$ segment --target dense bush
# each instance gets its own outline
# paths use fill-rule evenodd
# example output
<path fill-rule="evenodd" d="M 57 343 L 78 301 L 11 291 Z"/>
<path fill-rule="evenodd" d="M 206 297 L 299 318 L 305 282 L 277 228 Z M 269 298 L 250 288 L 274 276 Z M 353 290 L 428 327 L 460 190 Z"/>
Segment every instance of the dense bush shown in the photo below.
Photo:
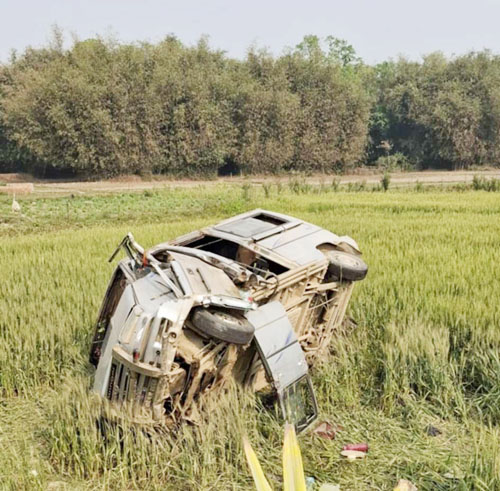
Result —
<path fill-rule="evenodd" d="M 364 156 L 368 127 L 369 111 L 371 103 L 369 96 L 363 85 L 363 66 L 344 56 L 343 50 L 339 53 L 336 45 L 331 42 L 336 40 L 329 39 L 330 45 L 328 52 L 322 51 L 318 38 L 309 35 L 294 51 L 279 60 L 287 65 L 288 77 L 291 83 L 291 90 L 299 96 L 301 101 L 295 143 L 294 168 L 303 171 L 319 171 L 326 172 L 351 166 L 360 163 L 360 157 Z"/>
<path fill-rule="evenodd" d="M 232 157 L 234 164 L 240 169 L 247 173 L 264 172 L 279 173 L 290 167 L 294 161 L 297 132 L 297 122 L 300 111 L 300 97 L 290 90 L 286 67 L 267 53 L 250 51 L 245 62 L 240 65 L 240 77 L 239 86 L 232 101 L 233 123 L 238 132 Z"/>
<path fill-rule="evenodd" d="M 70 169 L 82 175 L 103 176 L 126 173 L 163 173 L 191 175 L 215 175 L 226 163 L 243 172 L 274 173 L 292 169 L 307 170 L 331 170 L 360 162 L 364 157 L 370 103 L 359 76 L 330 50 L 322 50 L 318 38 L 310 37 L 295 50 L 280 58 L 275 58 L 264 52 L 250 52 L 244 61 L 231 60 L 221 52 L 210 49 L 203 38 L 195 47 L 186 47 L 172 36 L 155 45 L 145 44 L 130 45 L 97 39 L 75 42 L 70 50 L 63 50 L 58 36 L 48 48 L 28 51 L 2 68 L 1 91 L 2 123 L 10 143 L 31 153 L 37 161 L 59 169 Z"/>
<path fill-rule="evenodd" d="M 390 142 L 394 151 L 404 153 L 410 161 L 422 167 L 466 168 L 472 165 L 497 164 L 500 156 L 500 58 L 487 52 L 472 53 L 449 60 L 437 52 L 425 57 L 422 63 L 411 62 L 404 59 L 379 65 L 376 69 L 376 84 L 378 92 L 378 101 L 373 110 L 371 131 L 372 141 L 375 145 L 381 141 Z"/>
<path fill-rule="evenodd" d="M 421 63 L 400 59 L 371 67 L 364 65 L 347 42 L 330 37 L 323 40 L 307 35 L 301 43 L 278 57 L 252 49 L 243 61 L 228 58 L 223 52 L 211 49 L 205 39 L 189 48 L 172 36 L 156 44 L 125 44 L 98 38 L 75 42 L 70 49 L 64 49 L 60 31 L 56 31 L 47 48 L 29 49 L 0 67 L 0 172 L 23 170 L 40 174 L 69 172 L 82 176 L 97 177 L 131 173 L 143 174 L 162 173 L 209 177 L 225 171 L 233 173 L 341 172 L 362 164 L 373 164 L 388 170 L 431 167 L 464 168 L 474 165 L 496 165 L 500 157 L 500 58 L 484 51 L 449 59 L 440 54 L 427 55 Z"/>

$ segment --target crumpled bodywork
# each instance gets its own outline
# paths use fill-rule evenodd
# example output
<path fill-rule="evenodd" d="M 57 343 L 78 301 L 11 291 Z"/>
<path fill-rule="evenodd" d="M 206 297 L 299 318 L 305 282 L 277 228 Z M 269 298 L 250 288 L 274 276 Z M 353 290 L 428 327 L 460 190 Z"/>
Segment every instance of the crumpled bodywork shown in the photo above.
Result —
<path fill-rule="evenodd" d="M 354 282 L 332 275 L 327 250 L 344 251 L 354 256 L 361 255 L 356 242 L 295 218 L 262 210 L 255 210 L 145 250 L 128 234 L 120 245 L 128 256 L 119 262 L 105 296 L 96 327 L 90 358 L 95 367 L 94 391 L 109 399 L 118 413 L 127 414 L 136 422 L 173 425 L 183 420 L 196 421 L 206 392 L 223 389 L 232 379 L 255 391 L 265 391 L 276 395 L 285 418 L 302 430 L 317 416 L 317 406 L 308 370 L 325 349 L 344 317 Z M 208 312 L 216 314 L 202 323 Z M 239 329 L 247 329 L 244 338 Z"/>

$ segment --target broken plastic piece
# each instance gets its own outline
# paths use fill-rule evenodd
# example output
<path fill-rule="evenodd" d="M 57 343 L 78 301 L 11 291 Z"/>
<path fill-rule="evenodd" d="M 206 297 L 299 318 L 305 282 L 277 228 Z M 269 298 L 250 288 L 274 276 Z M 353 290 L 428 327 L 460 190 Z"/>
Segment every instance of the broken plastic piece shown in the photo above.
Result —
<path fill-rule="evenodd" d="M 366 457 L 366 453 L 361 451 L 353 450 L 343 450 L 342 452 L 341 450 L 341 455 L 345 457 L 349 460 L 354 460 Z"/>
<path fill-rule="evenodd" d="M 347 451 L 350 450 L 364 452 L 368 452 L 368 448 L 369 448 L 367 443 L 358 443 L 356 444 L 348 444 L 343 446 L 343 450 Z"/>
<path fill-rule="evenodd" d="M 311 476 L 307 476 L 305 480 L 306 484 L 306 491 L 311 491 L 314 489 L 315 485 L 315 478 Z"/>

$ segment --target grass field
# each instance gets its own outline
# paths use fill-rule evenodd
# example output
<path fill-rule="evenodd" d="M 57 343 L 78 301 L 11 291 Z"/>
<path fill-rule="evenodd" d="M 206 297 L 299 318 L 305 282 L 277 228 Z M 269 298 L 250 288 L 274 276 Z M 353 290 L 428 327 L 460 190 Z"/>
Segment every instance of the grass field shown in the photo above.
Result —
<path fill-rule="evenodd" d="M 306 474 L 317 481 L 339 483 L 342 489 L 392 489 L 399 478 L 408 478 L 421 489 L 500 490 L 500 276 L 498 270 L 500 250 L 500 193 L 466 190 L 425 189 L 381 192 L 333 190 L 329 187 L 254 188 L 246 185 L 153 191 L 105 196 L 65 198 L 19 197 L 22 215 L 12 214 L 8 196 L 0 196 L 0 487 L 8 489 L 253 489 L 240 438 L 246 431 L 276 489 L 280 489 L 282 427 L 247 394 L 241 394 L 236 388 L 215 404 L 202 428 L 183 427 L 177 435 L 153 435 L 110 429 L 103 438 L 96 424 L 100 404 L 88 392 L 91 372 L 86 361 L 93 324 L 113 266 L 106 260 L 128 230 L 146 247 L 238 212 L 260 207 L 295 215 L 338 233 L 351 235 L 358 240 L 370 269 L 368 277 L 357 286 L 348 313 L 358 324 L 354 331 L 339 333 L 326 360 L 313 371 L 322 418 L 344 427 L 334 441 L 321 440 L 310 432 L 300 436 Z M 366 460 L 348 463 L 338 455 L 342 444 L 367 440 L 371 448 Z M 439 436 L 429 436 L 425 428 L 430 424 L 442 430 Z"/>

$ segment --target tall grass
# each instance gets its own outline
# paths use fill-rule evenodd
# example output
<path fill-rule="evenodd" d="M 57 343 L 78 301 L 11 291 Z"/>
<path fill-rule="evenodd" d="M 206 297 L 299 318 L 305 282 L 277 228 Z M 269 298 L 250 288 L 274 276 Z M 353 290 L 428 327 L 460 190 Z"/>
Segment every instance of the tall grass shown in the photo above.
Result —
<path fill-rule="evenodd" d="M 306 474 L 321 482 L 337 482 L 345 489 L 391 489 L 398 478 L 409 478 L 422 489 L 500 489 L 499 421 L 500 417 L 500 286 L 496 267 L 500 245 L 500 204 L 495 193 L 431 191 L 350 192 L 324 189 L 320 193 L 294 186 L 274 191 L 255 188 L 245 197 L 239 188 L 217 186 L 192 190 L 172 189 L 150 193 L 76 198 L 21 198 L 24 216 L 12 215 L 7 197 L 0 200 L 0 481 L 6 488 L 41 488 L 65 484 L 70 489 L 252 489 L 241 446 L 241 433 L 247 433 L 258 455 L 265 455 L 264 472 L 280 486 L 282 428 L 252 397 L 235 389 L 212 405 L 203 427 L 184 427 L 176 434 L 145 433 L 111 427 L 104 432 L 97 422 L 103 408 L 88 392 L 91 372 L 86 362 L 93 322 L 113 266 L 106 263 L 110 253 L 128 229 L 147 246 L 257 206 L 295 215 L 358 240 L 370 269 L 368 277 L 356 287 L 349 311 L 358 327 L 334 338 L 329 356 L 313 373 L 323 417 L 345 427 L 334 442 L 322 440 L 310 433 L 300 436 Z M 368 460 L 352 465 L 340 460 L 340 445 L 361 440 L 371 443 Z M 424 430 L 429 423 L 442 429 L 443 435 L 431 438 Z M 451 472 L 457 479 L 444 476 Z"/>

